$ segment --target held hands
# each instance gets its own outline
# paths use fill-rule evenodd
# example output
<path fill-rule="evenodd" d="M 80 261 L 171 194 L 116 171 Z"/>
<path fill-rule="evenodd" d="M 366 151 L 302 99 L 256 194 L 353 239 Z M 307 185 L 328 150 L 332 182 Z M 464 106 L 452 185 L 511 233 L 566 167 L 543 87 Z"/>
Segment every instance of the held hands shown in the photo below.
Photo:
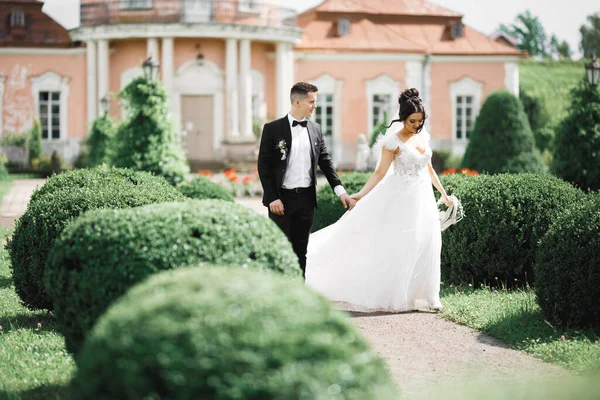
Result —
<path fill-rule="evenodd" d="M 339 198 L 344 208 L 349 208 L 347 209 L 352 210 L 356 204 L 356 200 L 352 198 L 346 193 L 343 194 L 339 196 Z"/>
<path fill-rule="evenodd" d="M 269 208 L 271 212 L 272 213 L 279 216 L 283 216 L 284 214 L 284 207 L 282 201 L 279 199 L 273 201 L 269 204 Z"/>

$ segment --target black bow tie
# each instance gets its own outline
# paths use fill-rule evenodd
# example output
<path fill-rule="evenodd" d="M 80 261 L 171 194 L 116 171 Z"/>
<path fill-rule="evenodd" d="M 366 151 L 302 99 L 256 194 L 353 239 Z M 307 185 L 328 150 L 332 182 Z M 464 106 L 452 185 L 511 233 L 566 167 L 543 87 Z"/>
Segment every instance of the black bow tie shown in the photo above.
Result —
<path fill-rule="evenodd" d="M 307 127 L 307 120 L 300 121 L 294 120 L 292 123 L 292 127 L 294 127 L 298 125 L 301 125 L 303 127 Z"/>

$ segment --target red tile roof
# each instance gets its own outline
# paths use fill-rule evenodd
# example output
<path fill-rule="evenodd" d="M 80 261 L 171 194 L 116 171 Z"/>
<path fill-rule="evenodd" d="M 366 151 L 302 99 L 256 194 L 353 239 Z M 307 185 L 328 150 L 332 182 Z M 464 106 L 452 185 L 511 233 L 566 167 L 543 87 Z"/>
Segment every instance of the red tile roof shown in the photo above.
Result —
<path fill-rule="evenodd" d="M 424 0 L 326 0 L 311 10 L 322 12 L 362 13 L 373 14 L 403 15 L 440 16 L 450 16 L 459 17 L 463 15 L 453 11 L 427 2 Z"/>
<path fill-rule="evenodd" d="M 431 4 L 423 0 L 326 0 L 318 6 L 301 14 L 298 20 L 304 32 L 301 42 L 295 48 L 300 51 L 365 52 L 387 52 L 450 55 L 493 55 L 524 56 L 524 53 L 504 41 L 497 41 L 474 29 L 464 25 L 462 37 L 452 39 L 451 32 L 452 24 L 460 22 L 462 15 Z M 349 34 L 341 36 L 337 35 L 337 23 L 340 18 L 346 18 L 351 21 Z"/>

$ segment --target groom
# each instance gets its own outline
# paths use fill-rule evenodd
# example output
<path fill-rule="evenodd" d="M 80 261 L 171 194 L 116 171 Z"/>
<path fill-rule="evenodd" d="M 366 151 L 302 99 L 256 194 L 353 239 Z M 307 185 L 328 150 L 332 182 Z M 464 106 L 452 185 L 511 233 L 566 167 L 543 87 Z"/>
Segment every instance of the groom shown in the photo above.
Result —
<path fill-rule="evenodd" d="M 316 188 L 316 166 L 318 165 L 344 207 L 352 209 L 357 202 L 350 198 L 342 186 L 324 142 L 320 126 L 308 119 L 316 108 L 318 88 L 310 83 L 298 82 L 292 87 L 290 95 L 291 109 L 287 115 L 280 119 L 264 124 L 258 158 L 258 172 L 264 193 L 263 204 L 269 208 L 269 216 L 287 236 L 298 258 L 305 277 L 307 245 L 317 203 Z"/>

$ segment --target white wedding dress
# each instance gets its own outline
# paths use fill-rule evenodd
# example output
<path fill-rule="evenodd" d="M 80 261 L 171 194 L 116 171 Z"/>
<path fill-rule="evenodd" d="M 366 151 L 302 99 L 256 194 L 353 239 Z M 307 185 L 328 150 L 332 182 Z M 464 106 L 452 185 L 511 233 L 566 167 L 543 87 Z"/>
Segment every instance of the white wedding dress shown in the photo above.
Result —
<path fill-rule="evenodd" d="M 354 209 L 345 213 L 337 222 L 312 234 L 309 240 L 307 257 L 306 284 L 335 303 L 338 308 L 350 311 L 369 312 L 379 311 L 396 312 L 424 309 L 441 309 L 442 305 L 439 298 L 441 238 L 440 217 L 427 167 L 432 154 L 429 144 L 429 136 L 424 129 L 418 136 L 425 151 L 422 155 L 416 148 L 403 143 L 396 134 L 397 129 L 388 129 L 387 133 L 378 140 L 378 145 L 394 151 L 400 148 L 386 177 L 358 202 Z"/>

